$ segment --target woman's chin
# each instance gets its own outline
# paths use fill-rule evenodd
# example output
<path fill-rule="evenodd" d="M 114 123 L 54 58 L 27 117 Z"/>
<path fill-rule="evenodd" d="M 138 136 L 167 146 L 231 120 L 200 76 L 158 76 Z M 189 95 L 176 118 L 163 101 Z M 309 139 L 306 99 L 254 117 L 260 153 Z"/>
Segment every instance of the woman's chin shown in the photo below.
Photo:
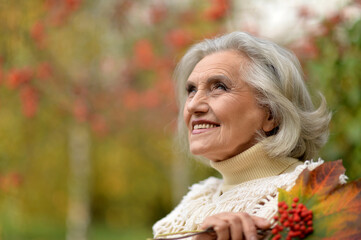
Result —
<path fill-rule="evenodd" d="M 221 158 L 214 152 L 215 148 L 209 148 L 199 147 L 193 146 L 193 148 L 191 144 L 190 149 L 190 151 L 193 155 L 201 157 L 203 157 L 210 160 L 215 162 L 220 161 Z"/>
<path fill-rule="evenodd" d="M 191 144 L 190 147 L 190 151 L 193 155 L 203 157 L 208 158 L 209 150 L 205 149 L 203 145 L 203 147 L 201 146 L 193 146 L 196 144 Z"/>

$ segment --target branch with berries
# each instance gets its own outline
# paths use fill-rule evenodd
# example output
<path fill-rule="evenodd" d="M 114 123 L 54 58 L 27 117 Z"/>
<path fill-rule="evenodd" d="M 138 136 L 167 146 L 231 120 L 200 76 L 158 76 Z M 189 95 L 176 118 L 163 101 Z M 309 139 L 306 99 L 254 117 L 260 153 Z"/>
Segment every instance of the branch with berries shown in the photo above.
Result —
<path fill-rule="evenodd" d="M 316 240 L 323 239 L 361 239 L 361 179 L 342 184 L 340 180 L 344 176 L 345 170 L 340 159 L 336 161 L 324 163 L 312 171 L 305 169 L 298 178 L 294 187 L 289 192 L 279 189 L 279 194 L 278 213 L 274 216 L 275 224 L 272 230 L 272 240 L 287 239 L 285 240 L 300 239 Z"/>
<path fill-rule="evenodd" d="M 273 227 L 272 232 L 272 236 L 273 234 L 272 240 L 279 240 L 284 236 L 286 240 L 290 240 L 294 238 L 299 238 L 303 239 L 304 238 L 313 232 L 313 215 L 312 211 L 308 210 L 306 206 L 302 203 L 298 203 L 299 199 L 298 197 L 294 197 L 292 205 L 291 203 L 291 208 L 283 201 L 278 203 L 278 213 L 274 217 L 274 219 L 277 224 Z"/>

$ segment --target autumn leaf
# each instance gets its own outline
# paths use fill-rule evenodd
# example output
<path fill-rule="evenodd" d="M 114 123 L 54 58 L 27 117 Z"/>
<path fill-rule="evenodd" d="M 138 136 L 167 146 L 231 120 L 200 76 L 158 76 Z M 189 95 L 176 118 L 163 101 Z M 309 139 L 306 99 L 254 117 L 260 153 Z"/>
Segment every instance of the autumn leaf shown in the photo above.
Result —
<path fill-rule="evenodd" d="M 304 204 L 307 208 L 313 212 L 313 226 L 314 232 L 306 238 L 309 239 L 361 239 L 361 179 L 344 184 L 340 184 L 340 175 L 345 173 L 345 169 L 342 164 L 342 160 L 339 160 L 331 162 L 327 162 L 321 165 L 312 171 L 305 169 L 300 175 L 296 182 L 295 186 L 288 192 L 284 190 L 280 189 L 279 202 L 285 201 L 290 206 L 295 197 L 298 197 L 300 202 Z"/>

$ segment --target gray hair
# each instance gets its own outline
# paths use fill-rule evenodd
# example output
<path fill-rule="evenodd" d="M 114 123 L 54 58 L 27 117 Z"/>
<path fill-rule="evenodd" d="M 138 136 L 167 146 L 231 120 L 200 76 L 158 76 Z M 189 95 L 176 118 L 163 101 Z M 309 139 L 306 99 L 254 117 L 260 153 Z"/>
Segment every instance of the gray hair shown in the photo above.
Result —
<path fill-rule="evenodd" d="M 234 50 L 249 57 L 250 63 L 245 66 L 240 66 L 244 71 L 244 80 L 257 91 L 256 97 L 259 104 L 268 108 L 277 123 L 277 127 L 273 133 L 267 137 L 265 133 L 259 140 L 263 142 L 266 151 L 272 157 L 294 157 L 300 160 L 313 159 L 317 154 L 319 149 L 326 143 L 328 136 L 328 127 L 331 117 L 331 115 L 327 108 L 325 99 L 320 93 L 321 101 L 319 108 L 315 109 L 303 78 L 303 73 L 299 62 L 295 55 L 285 49 L 270 41 L 260 39 L 243 32 L 235 32 L 213 39 L 207 39 L 193 46 L 183 57 L 176 68 L 174 77 L 177 83 L 177 91 L 179 103 L 178 136 L 183 146 L 188 148 L 187 133 L 185 124 L 182 115 L 185 102 L 187 95 L 185 88 L 185 83 L 198 62 L 206 56 L 216 52 L 228 50 Z"/>

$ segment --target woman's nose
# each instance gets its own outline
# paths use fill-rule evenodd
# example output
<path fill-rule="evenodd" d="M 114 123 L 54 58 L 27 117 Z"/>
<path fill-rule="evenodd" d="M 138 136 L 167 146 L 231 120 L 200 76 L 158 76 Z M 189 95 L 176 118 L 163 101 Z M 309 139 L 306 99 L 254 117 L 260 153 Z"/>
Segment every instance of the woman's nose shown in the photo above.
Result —
<path fill-rule="evenodd" d="M 187 106 L 186 106 L 189 113 L 193 114 L 194 113 L 204 113 L 208 112 L 209 108 L 208 102 L 208 98 L 204 92 L 202 91 L 197 91 L 197 92 L 187 104 Z"/>

